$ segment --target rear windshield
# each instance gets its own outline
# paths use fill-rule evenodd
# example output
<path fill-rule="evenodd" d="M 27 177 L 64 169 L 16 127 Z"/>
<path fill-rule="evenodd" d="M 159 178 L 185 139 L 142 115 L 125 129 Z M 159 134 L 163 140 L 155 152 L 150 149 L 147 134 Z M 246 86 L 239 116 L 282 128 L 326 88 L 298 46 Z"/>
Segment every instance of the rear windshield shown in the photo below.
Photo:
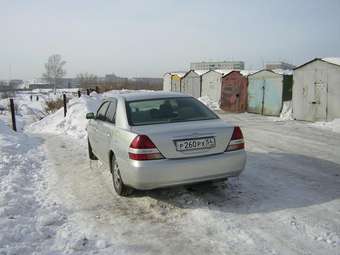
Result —
<path fill-rule="evenodd" d="M 126 107 L 129 124 L 132 126 L 145 125 L 168 123 L 193 121 L 204 120 L 217 119 L 218 117 L 216 114 L 199 101 L 193 98 L 189 97 L 182 97 L 178 98 L 150 99 L 146 100 L 130 101 L 126 103 Z"/>

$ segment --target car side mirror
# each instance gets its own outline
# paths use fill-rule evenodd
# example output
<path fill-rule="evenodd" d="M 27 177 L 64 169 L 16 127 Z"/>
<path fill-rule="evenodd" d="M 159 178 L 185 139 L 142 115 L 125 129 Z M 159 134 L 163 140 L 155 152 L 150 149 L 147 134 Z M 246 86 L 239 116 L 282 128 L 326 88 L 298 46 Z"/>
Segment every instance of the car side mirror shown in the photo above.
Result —
<path fill-rule="evenodd" d="M 86 119 L 95 119 L 95 114 L 92 112 L 86 114 Z"/>

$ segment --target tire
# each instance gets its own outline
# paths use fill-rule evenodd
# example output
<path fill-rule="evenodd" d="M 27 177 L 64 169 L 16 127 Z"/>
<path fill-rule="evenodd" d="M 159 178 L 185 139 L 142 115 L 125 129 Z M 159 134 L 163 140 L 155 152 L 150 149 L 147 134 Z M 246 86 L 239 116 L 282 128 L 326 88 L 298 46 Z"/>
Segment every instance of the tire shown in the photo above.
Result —
<path fill-rule="evenodd" d="M 113 183 L 114 188 L 117 194 L 121 196 L 127 196 L 131 194 L 132 193 L 132 189 L 124 184 L 120 174 L 120 172 L 118 164 L 114 156 L 112 156 L 111 163 L 111 171 Z"/>
<path fill-rule="evenodd" d="M 93 152 L 92 149 L 89 139 L 88 140 L 88 150 L 89 158 L 92 160 L 97 160 L 97 158 Z"/>

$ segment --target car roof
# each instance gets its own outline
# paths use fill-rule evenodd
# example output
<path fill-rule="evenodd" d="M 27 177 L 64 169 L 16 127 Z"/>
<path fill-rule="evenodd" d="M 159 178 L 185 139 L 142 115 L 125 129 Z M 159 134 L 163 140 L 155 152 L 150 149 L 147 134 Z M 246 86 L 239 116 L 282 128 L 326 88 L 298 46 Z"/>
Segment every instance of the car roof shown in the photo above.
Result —
<path fill-rule="evenodd" d="M 118 98 L 120 97 L 125 99 L 125 101 L 132 101 L 150 99 L 167 98 L 186 97 L 191 97 L 182 93 L 175 92 L 155 91 L 143 91 L 141 92 L 132 92 L 117 94 L 112 95 L 111 97 L 114 98 Z"/>

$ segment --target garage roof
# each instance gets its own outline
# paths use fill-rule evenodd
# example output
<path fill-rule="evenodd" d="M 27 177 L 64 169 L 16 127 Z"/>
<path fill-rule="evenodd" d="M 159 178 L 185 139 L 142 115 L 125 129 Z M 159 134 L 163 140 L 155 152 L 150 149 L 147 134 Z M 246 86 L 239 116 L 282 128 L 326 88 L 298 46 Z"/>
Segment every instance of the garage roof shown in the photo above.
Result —
<path fill-rule="evenodd" d="M 294 70 L 298 69 L 308 64 L 318 60 L 332 64 L 340 67 L 340 58 L 336 57 L 330 57 L 326 58 L 316 58 L 301 65 L 295 68 Z"/>
<path fill-rule="evenodd" d="M 323 58 L 322 60 L 333 64 L 338 65 L 340 66 L 340 58 L 332 57 L 328 58 Z"/>

